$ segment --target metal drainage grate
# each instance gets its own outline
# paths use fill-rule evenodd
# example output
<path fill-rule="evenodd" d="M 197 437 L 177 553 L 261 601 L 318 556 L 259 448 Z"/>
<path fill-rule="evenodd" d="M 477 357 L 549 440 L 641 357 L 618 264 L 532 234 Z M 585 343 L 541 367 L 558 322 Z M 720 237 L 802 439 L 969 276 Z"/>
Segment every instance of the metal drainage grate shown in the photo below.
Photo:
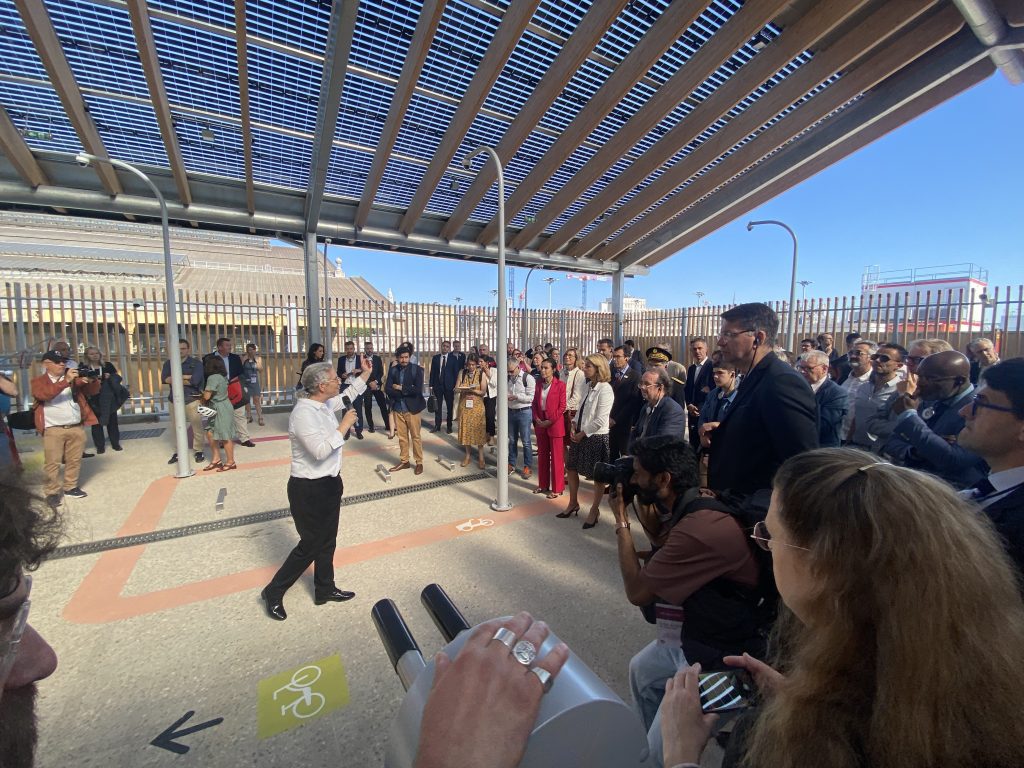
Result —
<path fill-rule="evenodd" d="M 152 429 L 136 430 L 132 431 L 122 432 L 120 436 L 121 440 L 152 438 L 161 436 L 166 430 L 166 428 L 156 428 Z"/>
<path fill-rule="evenodd" d="M 285 508 L 174 528 L 134 535 L 64 546 L 57 549 L 50 555 L 50 559 L 61 559 L 196 535 L 209 532 L 271 521 L 290 516 L 290 510 Z M 383 500 L 407 494 L 491 478 L 494 474 L 485 471 L 459 477 L 434 481 L 406 487 L 397 487 L 343 498 L 342 507 Z"/>

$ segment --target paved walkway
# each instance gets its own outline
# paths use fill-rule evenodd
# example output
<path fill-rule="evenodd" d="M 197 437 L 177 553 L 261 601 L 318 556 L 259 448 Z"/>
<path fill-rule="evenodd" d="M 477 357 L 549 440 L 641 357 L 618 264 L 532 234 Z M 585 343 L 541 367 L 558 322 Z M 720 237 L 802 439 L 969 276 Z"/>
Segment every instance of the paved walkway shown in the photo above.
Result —
<path fill-rule="evenodd" d="M 268 414 L 266 426 L 251 429 L 257 448 L 237 448 L 238 470 L 177 480 L 166 461 L 172 451 L 166 422 L 125 426 L 125 433 L 165 430 L 161 436 L 124 439 L 124 450 L 85 460 L 81 484 L 90 497 L 65 501 L 69 545 L 167 531 L 174 537 L 131 546 L 56 558 L 42 566 L 34 583 L 32 621 L 57 650 L 61 663 L 55 675 L 40 685 L 40 766 L 381 766 L 388 728 L 404 693 L 370 621 L 370 607 L 382 597 L 394 598 L 428 658 L 444 644 L 419 602 L 419 591 L 430 582 L 441 583 L 472 624 L 524 608 L 549 622 L 556 633 L 627 701 L 627 659 L 653 637 L 653 629 L 623 597 L 610 515 L 606 510 L 597 529 L 583 533 L 579 520 L 553 517 L 565 504 L 530 494 L 535 483 L 511 479 L 511 512 L 493 513 L 488 507 L 497 490 L 493 474 L 458 466 L 461 450 L 448 435 L 424 433 L 425 473 L 398 472 L 387 485 L 373 472 L 376 465 L 397 463 L 398 442 L 379 432 L 346 444 L 343 474 L 346 498 L 336 559 L 338 585 L 358 593 L 352 602 L 315 607 L 309 573 L 284 598 L 290 619 L 279 624 L 266 617 L 257 594 L 297 540 L 289 517 L 284 515 L 288 466 L 287 414 Z M 170 743 L 188 747 L 188 753 L 150 743 L 190 712 L 177 730 L 221 720 Z M 324 679 L 304 690 L 292 673 L 317 661 Z M 41 446 L 28 436 L 18 438 L 29 465 L 41 463 Z M 188 528 L 217 521 L 232 523 L 217 531 Z M 433 461 L 439 454 L 456 461 L 452 472 Z M 364 498 L 388 490 L 387 498 Z"/>

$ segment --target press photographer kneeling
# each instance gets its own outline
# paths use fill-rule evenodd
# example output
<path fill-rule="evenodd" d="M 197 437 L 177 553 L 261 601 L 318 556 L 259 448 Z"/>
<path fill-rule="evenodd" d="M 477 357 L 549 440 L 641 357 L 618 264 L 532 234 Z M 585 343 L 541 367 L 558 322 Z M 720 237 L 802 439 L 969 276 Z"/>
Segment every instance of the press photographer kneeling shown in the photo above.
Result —
<path fill-rule="evenodd" d="M 719 500 L 699 495 L 697 455 L 689 444 L 675 436 L 654 436 L 635 443 L 631 478 L 623 457 L 617 465 L 606 465 L 600 469 L 618 474 L 617 490 L 609 499 L 615 517 L 619 564 L 628 600 L 643 609 L 646 620 L 657 625 L 657 638 L 631 659 L 629 673 L 633 701 L 647 729 L 654 765 L 662 765 L 659 710 L 667 681 L 686 665 L 699 663 L 704 671 L 724 668 L 722 656 L 749 653 L 758 657 L 764 654 L 765 637 L 775 615 L 775 587 L 751 546 L 739 511 Z M 625 504 L 633 495 L 651 511 L 640 516 L 653 551 L 637 553 L 631 533 Z"/>

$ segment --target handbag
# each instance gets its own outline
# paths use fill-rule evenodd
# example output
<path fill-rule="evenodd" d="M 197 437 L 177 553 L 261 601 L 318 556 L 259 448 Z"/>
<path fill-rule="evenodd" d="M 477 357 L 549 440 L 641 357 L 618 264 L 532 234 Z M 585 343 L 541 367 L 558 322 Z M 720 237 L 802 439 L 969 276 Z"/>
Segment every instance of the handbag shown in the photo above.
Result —
<path fill-rule="evenodd" d="M 234 406 L 241 404 L 244 398 L 244 394 L 241 381 L 238 377 L 234 377 L 228 382 L 227 393 L 230 403 Z"/>
<path fill-rule="evenodd" d="M 432 393 L 427 400 L 427 409 L 429 413 L 434 413 L 437 405 L 436 398 Z"/>

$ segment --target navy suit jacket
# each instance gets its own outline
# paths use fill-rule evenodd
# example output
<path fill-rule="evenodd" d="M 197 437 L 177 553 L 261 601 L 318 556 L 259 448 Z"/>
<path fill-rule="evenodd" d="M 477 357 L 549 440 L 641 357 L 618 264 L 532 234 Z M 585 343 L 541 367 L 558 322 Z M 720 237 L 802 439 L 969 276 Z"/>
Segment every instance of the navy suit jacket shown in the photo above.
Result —
<path fill-rule="evenodd" d="M 423 396 L 423 370 L 421 366 L 410 363 L 407 368 L 403 386 L 401 392 L 393 389 L 393 385 L 398 384 L 401 368 L 396 362 L 390 369 L 388 373 L 385 390 L 392 404 L 403 399 L 410 413 L 416 414 L 421 412 L 426 406 L 426 402 Z"/>
<path fill-rule="evenodd" d="M 657 408 L 646 418 L 646 402 L 637 416 L 628 448 L 632 452 L 636 440 L 657 435 L 673 435 L 682 440 L 684 436 L 686 423 L 686 412 L 675 400 L 667 396 L 663 396 Z"/>
<path fill-rule="evenodd" d="M 734 400 L 717 428 L 712 432 L 709 456 L 709 486 L 716 491 L 728 489 L 740 494 L 751 494 L 757 490 L 771 488 L 772 478 L 780 465 L 792 456 L 818 447 L 817 410 L 813 393 L 809 385 L 794 368 L 770 352 L 741 381 Z"/>
<path fill-rule="evenodd" d="M 382 359 L 379 355 L 375 354 L 371 356 L 371 373 L 366 383 L 372 382 L 376 382 L 380 387 L 384 374 Z"/>
<path fill-rule="evenodd" d="M 993 523 L 1005 546 L 1007 551 L 1015 562 L 1018 570 L 1018 582 L 1024 591 L 1024 486 L 1017 489 L 1000 498 L 982 510 Z"/>
<path fill-rule="evenodd" d="M 352 377 L 350 376 L 354 372 L 362 372 L 360 354 L 356 354 L 354 366 L 351 370 L 347 369 L 347 358 L 343 355 L 338 359 L 337 368 L 338 377 L 343 379 L 342 387 L 348 386 Z M 347 378 L 342 375 L 347 373 L 350 374 Z"/>
<path fill-rule="evenodd" d="M 694 404 L 700 406 L 705 400 L 707 394 L 715 387 L 712 375 L 713 365 L 709 359 L 701 367 L 698 375 L 696 364 L 691 364 L 687 370 L 687 378 L 684 391 L 685 397 L 685 404 Z M 708 388 L 707 392 L 702 391 L 704 387 Z M 695 417 L 691 420 L 696 423 L 697 418 Z"/>
<path fill-rule="evenodd" d="M 434 355 L 431 362 L 429 381 L 431 390 L 439 390 L 447 392 L 454 391 L 460 373 L 463 367 L 463 359 L 461 353 L 448 352 L 444 371 L 441 365 L 442 354 Z"/>
<path fill-rule="evenodd" d="M 972 486 L 988 474 L 988 467 L 982 458 L 958 445 L 956 439 L 965 424 L 958 411 L 974 396 L 974 388 L 968 388 L 955 399 L 929 426 L 920 414 L 930 407 L 936 406 L 934 400 L 921 403 L 917 412 L 897 420 L 891 435 L 885 445 L 884 450 L 896 463 L 935 474 L 959 488 Z"/>
<path fill-rule="evenodd" d="M 841 387 L 829 378 L 825 378 L 815 395 L 815 399 L 817 407 L 817 422 L 820 447 L 840 447 L 843 419 L 849 407 L 847 390 Z"/>

